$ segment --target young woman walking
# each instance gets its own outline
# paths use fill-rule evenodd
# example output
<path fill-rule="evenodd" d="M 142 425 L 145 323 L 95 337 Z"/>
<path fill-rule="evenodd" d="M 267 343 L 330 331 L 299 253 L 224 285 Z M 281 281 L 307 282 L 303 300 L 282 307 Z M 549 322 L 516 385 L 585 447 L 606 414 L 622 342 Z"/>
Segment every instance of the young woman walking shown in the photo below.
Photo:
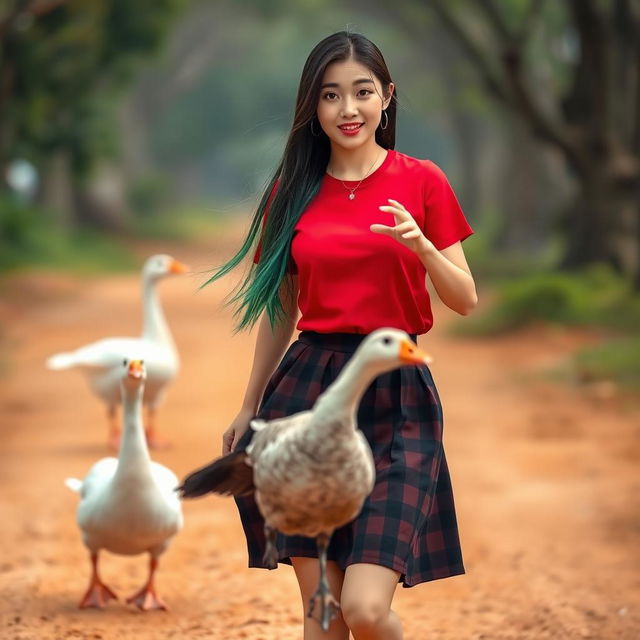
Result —
<path fill-rule="evenodd" d="M 321 392 L 334 380 L 364 336 L 380 327 L 396 327 L 416 336 L 428 332 L 433 322 L 426 276 L 445 305 L 465 316 L 477 303 L 475 285 L 460 242 L 473 233 L 443 172 L 433 163 L 395 151 L 396 103 L 395 88 L 380 50 L 363 35 L 341 31 L 322 40 L 310 53 L 302 72 L 292 126 L 281 161 L 263 195 L 246 238 L 238 253 L 210 279 L 220 278 L 253 252 L 254 264 L 232 300 L 238 304 L 239 329 L 259 323 L 254 361 L 242 408 L 223 436 L 223 454 L 250 442 L 249 420 L 256 416 L 269 420 L 309 409 Z M 376 485 L 357 519 L 335 532 L 328 548 L 330 586 L 342 609 L 325 634 L 315 620 L 304 619 L 304 640 L 348 640 L 350 631 L 356 640 L 401 640 L 402 622 L 390 608 L 397 583 L 407 586 L 464 573 L 451 484 L 442 443 L 442 409 L 430 370 L 425 366 L 402 368 L 378 377 L 365 393 L 358 414 L 358 424 L 371 445 L 376 466 Z M 316 541 L 301 537 L 277 535 L 279 562 L 293 564 L 305 608 L 318 582 Z M 250 567 L 262 567 L 264 547 L 263 521 L 252 498 L 236 499 L 247 539 Z M 289 347 L 295 328 L 302 332 Z"/>

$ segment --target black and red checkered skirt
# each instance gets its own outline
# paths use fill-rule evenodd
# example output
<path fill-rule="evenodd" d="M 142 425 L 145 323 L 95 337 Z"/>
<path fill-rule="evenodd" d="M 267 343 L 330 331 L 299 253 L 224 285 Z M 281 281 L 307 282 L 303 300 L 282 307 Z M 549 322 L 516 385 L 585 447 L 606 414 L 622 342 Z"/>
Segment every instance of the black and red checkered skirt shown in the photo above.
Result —
<path fill-rule="evenodd" d="M 354 563 L 369 563 L 387 567 L 400 573 L 403 586 L 410 587 L 422 582 L 463 574 L 464 569 L 457 526 L 452 488 L 442 442 L 443 418 L 438 394 L 428 366 L 405 366 L 377 377 L 364 394 L 359 408 L 357 420 L 372 449 L 377 473 L 375 486 L 357 518 L 333 533 L 328 550 L 328 559 L 334 561 L 343 569 Z M 356 334 L 323 334 L 303 331 L 290 347 L 267 385 L 258 416 L 267 420 L 282 417 L 310 409 L 318 397 L 336 378 L 364 336 Z M 262 560 L 265 544 L 262 517 L 252 496 L 236 499 L 247 541 L 250 567 L 265 567 Z M 290 564 L 290 557 L 317 557 L 315 539 L 298 536 L 286 536 L 279 533 L 277 539 L 279 561 Z M 239 441 L 238 447 L 247 446 L 252 433 L 250 428 Z"/>

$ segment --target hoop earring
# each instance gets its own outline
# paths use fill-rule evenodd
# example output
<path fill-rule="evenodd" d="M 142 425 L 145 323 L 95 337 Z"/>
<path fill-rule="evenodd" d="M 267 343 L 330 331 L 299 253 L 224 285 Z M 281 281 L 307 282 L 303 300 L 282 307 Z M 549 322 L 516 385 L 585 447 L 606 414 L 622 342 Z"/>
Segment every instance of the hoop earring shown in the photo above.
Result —
<path fill-rule="evenodd" d="M 387 113 L 386 110 L 382 110 L 382 115 L 386 117 L 386 121 L 383 127 L 382 122 L 381 120 L 380 127 L 383 131 L 384 130 L 387 128 L 389 122 L 389 118 Z"/>
<path fill-rule="evenodd" d="M 314 130 L 313 125 L 315 121 L 315 118 L 310 121 L 310 125 L 311 133 L 314 137 L 318 137 L 322 134 L 318 133 L 315 133 Z"/>

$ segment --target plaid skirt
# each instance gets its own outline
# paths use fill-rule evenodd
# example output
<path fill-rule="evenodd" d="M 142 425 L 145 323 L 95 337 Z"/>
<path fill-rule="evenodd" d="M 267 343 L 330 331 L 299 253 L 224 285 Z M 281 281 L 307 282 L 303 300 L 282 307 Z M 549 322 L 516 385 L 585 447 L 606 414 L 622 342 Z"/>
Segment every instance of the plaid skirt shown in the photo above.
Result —
<path fill-rule="evenodd" d="M 400 573 L 400 580 L 404 587 L 464 573 L 452 488 L 442 443 L 443 423 L 441 404 L 430 371 L 426 365 L 405 366 L 377 377 L 364 394 L 358 411 L 357 422 L 372 448 L 376 469 L 376 484 L 357 518 L 334 532 L 331 538 L 327 557 L 343 569 L 354 563 L 369 563 L 387 567 Z M 320 394 L 334 381 L 364 336 L 356 334 L 322 334 L 305 331 L 293 342 L 267 385 L 258 416 L 266 420 L 283 417 L 311 408 Z M 265 546 L 264 522 L 253 497 L 241 497 L 236 499 L 247 541 L 250 567 L 265 567 L 262 558 Z M 290 557 L 317 557 L 315 540 L 301 536 L 287 536 L 277 533 L 278 561 L 291 564 Z M 237 443 L 239 448 L 247 447 L 252 433 L 250 428 Z"/>

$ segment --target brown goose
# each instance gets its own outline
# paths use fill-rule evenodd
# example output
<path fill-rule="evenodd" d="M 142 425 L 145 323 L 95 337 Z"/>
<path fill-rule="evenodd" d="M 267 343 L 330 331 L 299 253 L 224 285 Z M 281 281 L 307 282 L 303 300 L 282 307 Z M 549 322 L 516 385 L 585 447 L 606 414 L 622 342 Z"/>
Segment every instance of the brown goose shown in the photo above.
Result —
<path fill-rule="evenodd" d="M 316 538 L 320 563 L 320 584 L 312 597 L 308 616 L 312 615 L 317 602 L 320 607 L 319 622 L 326 632 L 339 605 L 331 593 L 326 576 L 326 551 L 332 532 L 356 517 L 375 483 L 375 467 L 369 445 L 356 423 L 357 409 L 362 396 L 374 378 L 383 373 L 407 364 L 424 364 L 430 359 L 413 343 L 405 332 L 394 329 L 379 329 L 365 338 L 339 376 L 317 400 L 312 409 L 272 421 L 254 420 L 249 424 L 255 433 L 246 450 L 235 451 L 190 474 L 178 489 L 185 498 L 197 497 L 208 493 L 242 495 L 254 492 L 257 504 L 264 518 L 266 539 L 265 563 L 273 569 L 277 563 L 277 551 L 274 543 L 276 530 L 288 535 L 302 535 Z"/>

